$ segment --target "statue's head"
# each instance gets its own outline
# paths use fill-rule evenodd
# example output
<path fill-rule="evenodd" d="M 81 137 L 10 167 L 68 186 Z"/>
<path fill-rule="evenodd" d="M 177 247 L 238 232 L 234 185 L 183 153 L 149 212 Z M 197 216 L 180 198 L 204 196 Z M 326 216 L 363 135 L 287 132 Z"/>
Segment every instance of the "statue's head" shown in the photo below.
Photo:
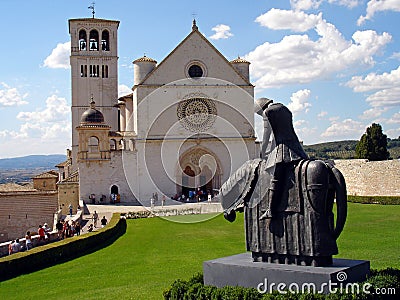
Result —
<path fill-rule="evenodd" d="M 273 103 L 273 100 L 266 98 L 263 97 L 256 100 L 254 104 L 254 112 L 262 116 L 264 110 L 272 103 Z"/>

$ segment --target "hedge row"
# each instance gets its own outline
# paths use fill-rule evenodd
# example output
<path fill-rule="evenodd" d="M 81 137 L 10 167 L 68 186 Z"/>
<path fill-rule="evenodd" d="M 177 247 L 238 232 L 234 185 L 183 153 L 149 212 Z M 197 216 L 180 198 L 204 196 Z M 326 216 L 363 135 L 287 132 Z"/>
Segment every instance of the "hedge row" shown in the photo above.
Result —
<path fill-rule="evenodd" d="M 205 286 L 203 280 L 203 275 L 199 273 L 195 275 L 187 281 L 180 280 L 176 280 L 163 294 L 165 300 L 235 300 L 239 299 L 248 300 L 287 299 L 308 299 L 306 300 L 319 299 L 341 300 L 360 299 L 366 300 L 373 299 L 399 299 L 400 291 L 400 270 L 390 268 L 378 271 L 371 269 L 371 275 L 367 281 L 371 285 L 370 292 L 378 288 L 382 289 L 394 288 L 396 292 L 391 291 L 391 296 L 388 292 L 384 295 L 370 294 L 346 294 L 342 293 L 330 294 L 326 294 L 292 293 L 282 294 L 277 291 L 272 293 L 262 294 L 258 292 L 255 288 L 234 287 L 226 286 L 228 287 L 219 288 L 212 286 Z"/>
<path fill-rule="evenodd" d="M 347 196 L 348 202 L 367 204 L 372 204 L 391 205 L 400 205 L 400 197 L 398 196 L 359 196 L 349 195 Z"/>
<path fill-rule="evenodd" d="M 97 231 L 78 236 L 76 236 L 42 246 L 36 247 L 28 251 L 17 253 L 6 257 L 0 258 L 0 282 L 23 274 L 32 272 L 64 262 L 90 253 L 109 245 L 126 232 L 126 219 L 120 218 L 120 214 L 114 214 L 107 226 Z"/>
<path fill-rule="evenodd" d="M 121 213 L 121 216 L 127 219 L 133 219 L 148 218 L 152 216 L 154 216 L 151 211 L 148 210 L 145 210 L 136 212 Z"/>

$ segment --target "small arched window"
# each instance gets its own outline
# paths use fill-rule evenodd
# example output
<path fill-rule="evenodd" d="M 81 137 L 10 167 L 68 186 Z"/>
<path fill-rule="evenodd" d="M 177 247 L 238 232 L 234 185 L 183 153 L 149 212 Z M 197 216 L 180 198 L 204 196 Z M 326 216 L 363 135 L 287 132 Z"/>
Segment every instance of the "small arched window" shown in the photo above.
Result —
<path fill-rule="evenodd" d="M 96 153 L 100 152 L 99 149 L 99 139 L 97 137 L 93 136 L 89 138 L 88 151 L 91 153 Z"/>
<path fill-rule="evenodd" d="M 102 32 L 101 45 L 103 51 L 108 51 L 110 50 L 109 45 L 109 34 L 108 30 L 105 30 Z"/>
<path fill-rule="evenodd" d="M 99 49 L 99 35 L 97 30 L 92 30 L 90 31 L 89 42 L 89 50 L 92 51 L 98 51 Z"/>
<path fill-rule="evenodd" d="M 82 30 L 79 31 L 79 50 L 83 51 L 87 50 L 87 36 L 86 31 L 82 29 Z"/>
<path fill-rule="evenodd" d="M 117 144 L 115 139 L 111 139 L 110 142 L 110 150 L 113 150 L 111 151 L 116 150 L 117 150 L 116 144 L 117 146 Z"/>

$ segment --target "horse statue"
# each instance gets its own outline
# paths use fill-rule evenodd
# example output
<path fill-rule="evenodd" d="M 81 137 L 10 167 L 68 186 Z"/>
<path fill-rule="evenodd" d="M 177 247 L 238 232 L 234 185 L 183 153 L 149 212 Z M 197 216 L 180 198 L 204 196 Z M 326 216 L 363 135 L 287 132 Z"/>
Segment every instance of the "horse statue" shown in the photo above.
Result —
<path fill-rule="evenodd" d="M 231 222 L 235 220 L 236 212 L 244 212 L 247 250 L 252 252 L 252 257 L 255 262 L 262 262 L 316 266 L 328 266 L 333 264 L 332 255 L 339 254 L 336 241 L 344 227 L 347 214 L 347 196 L 345 180 L 340 171 L 331 164 L 320 160 L 310 160 L 304 151 L 294 131 L 291 111 L 285 106 L 266 98 L 256 100 L 255 107 L 255 112 L 263 116 L 264 124 L 264 132 L 260 158 L 248 161 L 241 166 L 221 187 L 219 195 L 224 212 L 224 217 Z M 336 198 L 336 225 L 334 220 L 333 207 Z"/>

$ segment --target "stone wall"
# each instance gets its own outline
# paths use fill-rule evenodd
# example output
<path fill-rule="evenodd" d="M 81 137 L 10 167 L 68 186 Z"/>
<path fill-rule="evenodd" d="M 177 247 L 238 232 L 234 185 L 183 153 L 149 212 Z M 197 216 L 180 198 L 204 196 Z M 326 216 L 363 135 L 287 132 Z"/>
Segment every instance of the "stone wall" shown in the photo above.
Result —
<path fill-rule="evenodd" d="M 26 233 L 26 231 L 37 232 L 39 224 L 47 223 L 53 229 L 54 214 L 57 210 L 58 206 L 58 195 L 57 191 L 25 191 L 23 192 L 0 192 L 0 242 L 7 241 L 12 239 L 24 237 Z"/>
<path fill-rule="evenodd" d="M 66 182 L 62 183 L 58 183 L 58 201 L 59 209 L 61 209 L 61 213 L 64 215 L 68 215 L 69 213 L 69 205 L 71 204 L 73 208 L 73 214 L 75 214 L 79 205 L 79 183 L 77 182 Z"/>
<path fill-rule="evenodd" d="M 364 159 L 352 159 L 350 160 L 335 160 L 334 162 L 336 166 L 344 175 L 346 182 L 348 195 L 369 196 L 400 196 L 400 160 L 374 161 L 368 161 Z"/>
<path fill-rule="evenodd" d="M 46 191 L 52 191 L 57 190 L 57 182 L 58 178 L 56 177 L 54 178 L 33 178 L 33 188 L 37 190 Z"/>

